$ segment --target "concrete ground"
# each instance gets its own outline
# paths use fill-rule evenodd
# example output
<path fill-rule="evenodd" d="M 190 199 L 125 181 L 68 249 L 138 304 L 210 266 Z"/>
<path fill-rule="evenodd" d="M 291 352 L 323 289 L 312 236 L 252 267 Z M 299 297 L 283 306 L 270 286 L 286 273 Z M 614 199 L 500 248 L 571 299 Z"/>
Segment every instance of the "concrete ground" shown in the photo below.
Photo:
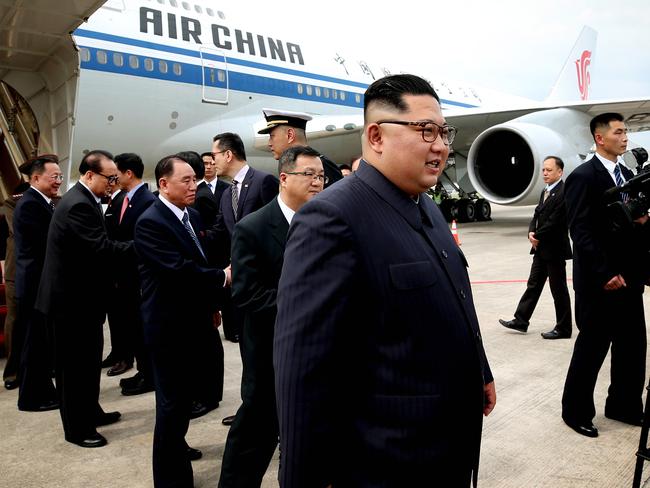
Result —
<path fill-rule="evenodd" d="M 575 337 L 569 340 L 545 341 L 539 335 L 554 326 L 554 308 L 547 286 L 533 317 L 527 335 L 508 330 L 498 324 L 497 318 L 510 319 L 525 286 L 531 260 L 526 234 L 532 208 L 494 207 L 494 222 L 458 225 L 462 248 L 469 261 L 475 301 L 483 333 L 484 342 L 497 385 L 498 402 L 495 411 L 485 420 L 479 481 L 481 488 L 547 487 L 552 488 L 611 487 L 631 487 L 640 429 L 607 419 L 602 414 L 609 375 L 608 359 L 601 372 L 596 391 L 597 416 L 594 421 L 600 431 L 600 438 L 591 439 L 578 435 L 563 424 L 560 417 L 560 399 Z M 99 429 L 110 443 L 101 449 L 83 449 L 64 441 L 58 411 L 42 413 L 19 412 L 16 407 L 17 392 L 0 389 L 0 487 L 23 488 L 58 487 L 65 488 L 88 487 L 135 488 L 152 486 L 151 448 L 154 419 L 154 393 L 127 398 L 120 395 L 119 377 L 108 378 L 103 374 L 100 401 L 106 411 L 119 410 L 123 414 L 121 422 Z M 233 414 L 238 406 L 241 369 L 238 346 L 224 341 L 226 359 L 224 399 L 218 409 L 191 423 L 188 439 L 190 445 L 203 451 L 203 459 L 193 463 L 196 488 L 216 487 L 227 431 L 221 423 L 222 417 Z M 264 487 L 277 487 L 277 454 L 265 478 Z M 649 467 L 642 478 L 648 487 Z"/>

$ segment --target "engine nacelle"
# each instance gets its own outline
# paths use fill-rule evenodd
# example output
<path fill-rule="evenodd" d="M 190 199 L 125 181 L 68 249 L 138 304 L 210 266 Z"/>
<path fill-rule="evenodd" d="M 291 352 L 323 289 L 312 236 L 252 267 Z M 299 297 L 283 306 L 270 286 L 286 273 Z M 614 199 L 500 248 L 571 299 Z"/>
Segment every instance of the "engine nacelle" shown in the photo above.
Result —
<path fill-rule="evenodd" d="M 589 115 L 574 110 L 562 108 L 533 113 L 487 129 L 476 138 L 470 149 L 467 160 L 468 175 L 472 184 L 477 191 L 488 200 L 494 203 L 506 205 L 528 205 L 537 203 L 544 184 L 541 171 L 543 161 L 546 156 L 553 155 L 560 157 L 565 162 L 564 179 L 583 159 L 594 142 L 589 131 Z"/>

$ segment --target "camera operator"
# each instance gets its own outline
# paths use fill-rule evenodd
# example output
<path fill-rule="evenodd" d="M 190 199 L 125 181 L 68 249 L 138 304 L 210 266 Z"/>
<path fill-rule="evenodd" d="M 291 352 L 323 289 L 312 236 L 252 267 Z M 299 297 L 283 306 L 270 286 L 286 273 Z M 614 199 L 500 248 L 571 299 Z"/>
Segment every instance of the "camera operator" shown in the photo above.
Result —
<path fill-rule="evenodd" d="M 633 176 L 632 172 L 621 164 L 620 156 L 626 151 L 628 139 L 622 115 L 615 113 L 604 113 L 593 118 L 590 123 L 590 129 L 596 145 L 596 154 L 588 161 L 577 167 L 567 179 L 565 193 L 571 237 L 574 245 L 573 273 L 576 324 L 579 331 L 566 379 L 562 401 L 562 417 L 566 424 L 580 434 L 590 437 L 598 437 L 598 430 L 592 423 L 595 413 L 593 394 L 598 374 L 611 343 L 611 381 L 605 406 L 605 417 L 640 427 L 643 417 L 642 393 L 645 379 L 646 335 L 642 293 L 648 274 L 647 251 L 642 234 L 647 231 L 643 227 L 648 218 L 645 214 L 628 227 L 618 228 L 610 221 L 605 194 L 608 189 L 622 185 Z M 620 192 L 617 197 L 624 201 L 628 197 Z"/>

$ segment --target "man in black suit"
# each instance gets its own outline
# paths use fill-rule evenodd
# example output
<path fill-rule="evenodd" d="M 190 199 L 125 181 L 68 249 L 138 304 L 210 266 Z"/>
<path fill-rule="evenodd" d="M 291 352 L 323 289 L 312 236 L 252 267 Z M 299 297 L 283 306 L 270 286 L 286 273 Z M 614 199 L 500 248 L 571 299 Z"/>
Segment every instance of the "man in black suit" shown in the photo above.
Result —
<path fill-rule="evenodd" d="M 468 486 L 477 472 L 482 420 L 494 407 L 496 396 L 493 379 L 485 355 L 464 258 L 438 208 L 424 192 L 435 185 L 444 168 L 456 130 L 445 123 L 436 93 L 427 81 L 412 75 L 394 75 L 375 81 L 365 92 L 364 158 L 357 172 L 310 201 L 294 216 L 288 237 L 278 292 L 278 308 L 274 341 L 274 361 L 282 462 L 280 468 L 280 484 L 283 488 L 320 486 L 391 487 L 414 486 Z"/>
<path fill-rule="evenodd" d="M 120 261 L 129 257 L 133 251 L 131 243 L 108 240 L 100 201 L 117 181 L 117 170 L 111 153 L 94 149 L 85 155 L 79 167 L 81 178 L 62 198 L 56 208 L 49 229 L 45 262 L 35 307 L 53 322 L 56 354 L 56 383 L 60 399 L 60 409 L 66 441 L 85 447 L 99 447 L 108 443 L 95 427 L 118 421 L 120 412 L 105 413 L 99 404 L 99 397 L 103 339 L 102 329 L 108 305 L 104 300 L 111 286 L 110 272 Z"/>
<path fill-rule="evenodd" d="M 218 178 L 216 172 L 216 166 L 211 152 L 206 152 L 201 155 L 204 166 L 204 175 L 203 180 L 198 184 L 195 202 L 193 206 L 200 214 L 205 226 L 210 227 L 216 223 L 216 219 L 219 212 L 221 197 L 224 192 L 229 186 L 229 184 Z"/>
<path fill-rule="evenodd" d="M 304 146 L 308 144 L 306 133 L 306 128 L 307 122 L 313 118 L 306 113 L 286 111 L 281 111 L 270 109 L 264 109 L 263 114 L 268 125 L 257 133 L 260 134 L 269 134 L 269 140 L 268 145 L 276 160 L 278 160 L 283 152 L 290 147 L 298 145 Z M 339 166 L 321 153 L 320 157 L 325 169 L 325 174 L 328 178 L 328 182 L 325 186 L 325 188 L 335 183 L 343 178 L 343 174 Z"/>
<path fill-rule="evenodd" d="M 276 315 L 276 299 L 288 229 L 294 214 L 308 201 L 322 191 L 325 178 L 322 162 L 317 151 L 305 146 L 294 146 L 283 153 L 279 161 L 280 191 L 278 197 L 265 206 L 241 220 L 235 227 L 232 244 L 233 299 L 244 315 L 244 325 L 240 343 L 243 365 L 241 393 L 242 401 L 229 432 L 224 453 L 219 487 L 259 487 L 277 445 L 279 435 L 275 397 L 272 354 L 273 350 L 273 333 Z"/>
<path fill-rule="evenodd" d="M 111 337 L 112 353 L 117 361 L 107 372 L 108 376 L 119 375 L 131 368 L 136 357 L 138 373 L 134 376 L 120 381 L 123 395 L 133 395 L 153 391 L 153 380 L 149 356 L 144 347 L 144 339 L 140 311 L 140 282 L 135 254 L 131 259 L 121 261 L 114 271 L 113 303 L 111 321 Z M 123 242 L 133 241 L 135 225 L 138 218 L 156 199 L 142 179 L 145 165 L 137 154 L 124 153 L 116 156 L 115 161 L 119 178 L 118 184 L 121 191 L 113 198 L 106 211 L 105 218 L 108 235 L 110 239 Z"/>
<path fill-rule="evenodd" d="M 199 213 L 189 206 L 194 202 L 196 190 L 195 172 L 189 164 L 178 156 L 167 156 L 156 165 L 155 174 L 160 193 L 159 198 L 141 216 L 136 225 L 134 242 L 139 257 L 142 294 L 141 308 L 146 340 L 152 359 L 156 397 L 156 419 L 153 448 L 153 463 L 154 483 L 156 487 L 193 487 L 193 475 L 190 461 L 201 457 L 200 451 L 189 448 L 185 440 L 190 418 L 191 405 L 196 389 L 195 381 L 202 385 L 211 382 L 220 400 L 223 389 L 223 349 L 219 335 L 213 326 L 212 316 L 218 305 L 215 299 L 217 292 L 229 282 L 230 269 L 222 270 L 208 264 Z M 215 356 L 221 357 L 220 372 L 212 360 Z"/>
<path fill-rule="evenodd" d="M 620 114 L 606 113 L 593 118 L 589 126 L 596 145 L 596 154 L 588 161 L 577 167 L 567 179 L 565 192 L 571 236 L 574 246 L 573 273 L 576 307 L 576 324 L 579 331 L 566 379 L 562 401 L 562 417 L 566 424 L 582 435 L 595 438 L 599 432 L 592 422 L 596 412 L 593 394 L 599 371 L 611 345 L 611 380 L 605 407 L 605 417 L 634 425 L 641 425 L 643 414 L 642 396 L 645 378 L 646 358 L 646 330 L 642 294 L 648 278 L 647 249 L 643 242 L 643 229 L 647 216 L 641 218 L 631 226 L 615 231 L 609 217 L 604 194 L 609 189 L 622 184 L 633 176 L 632 172 L 621 163 L 620 156 L 627 150 L 627 130 Z"/>
<path fill-rule="evenodd" d="M 58 408 L 57 393 L 51 378 L 52 365 L 50 361 L 52 346 L 45 317 L 33 309 L 45 260 L 48 230 L 54 210 L 53 198 L 57 196 L 58 190 L 63 180 L 63 176 L 56 155 L 43 155 L 28 161 L 20 169 L 30 177 L 30 188 L 24 192 L 16 207 L 13 220 L 16 270 L 15 277 L 17 303 L 18 307 L 17 322 L 19 329 L 23 330 L 25 339 L 22 351 L 19 376 L 20 384 L 18 403 L 19 410 L 28 411 L 46 411 Z"/>
<path fill-rule="evenodd" d="M 566 278 L 566 259 L 571 259 L 572 254 L 568 236 L 568 228 L 564 198 L 564 186 L 561 178 L 563 173 L 564 163 L 558 156 L 548 156 L 543 162 L 542 174 L 546 185 L 529 226 L 528 238 L 532 246 L 530 253 L 534 255 L 526 290 L 519 303 L 513 320 L 507 321 L 500 319 L 499 321 L 504 327 L 524 332 L 528 330 L 529 322 L 547 279 L 548 278 L 556 313 L 556 326 L 551 330 L 541 334 L 544 339 L 570 338 L 572 331 L 571 308 Z"/>

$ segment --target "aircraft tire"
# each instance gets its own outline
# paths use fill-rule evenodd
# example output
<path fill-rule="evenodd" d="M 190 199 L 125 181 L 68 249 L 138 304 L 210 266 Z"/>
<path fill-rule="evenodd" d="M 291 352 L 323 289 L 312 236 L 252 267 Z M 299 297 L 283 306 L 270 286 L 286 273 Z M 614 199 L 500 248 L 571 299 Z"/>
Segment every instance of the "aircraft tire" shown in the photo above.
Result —
<path fill-rule="evenodd" d="M 481 199 L 477 199 L 474 203 L 475 208 L 476 212 L 476 221 L 487 221 L 491 220 L 491 206 L 489 202 L 482 198 Z"/>
<path fill-rule="evenodd" d="M 458 203 L 458 217 L 456 220 L 463 223 L 472 222 L 476 220 L 476 210 L 474 204 L 471 200 L 467 199 L 461 199 Z"/>

